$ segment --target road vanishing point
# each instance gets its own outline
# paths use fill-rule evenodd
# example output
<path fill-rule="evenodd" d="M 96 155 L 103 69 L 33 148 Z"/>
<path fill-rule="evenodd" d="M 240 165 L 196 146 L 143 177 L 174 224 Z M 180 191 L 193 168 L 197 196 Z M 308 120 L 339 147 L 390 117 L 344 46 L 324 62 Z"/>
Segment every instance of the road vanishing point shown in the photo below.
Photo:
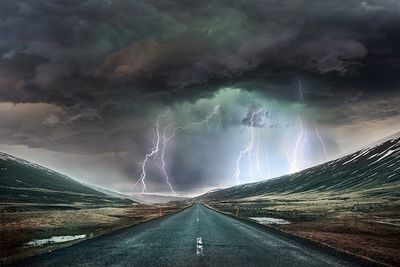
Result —
<path fill-rule="evenodd" d="M 321 247 L 281 234 L 275 230 L 269 230 L 251 223 L 237 219 L 208 208 L 200 204 L 196 204 L 191 207 L 177 213 L 143 223 L 78 243 L 71 246 L 40 255 L 28 258 L 23 261 L 16 263 L 12 266 L 170 266 L 313 266 L 362 266 L 357 260 Z"/>

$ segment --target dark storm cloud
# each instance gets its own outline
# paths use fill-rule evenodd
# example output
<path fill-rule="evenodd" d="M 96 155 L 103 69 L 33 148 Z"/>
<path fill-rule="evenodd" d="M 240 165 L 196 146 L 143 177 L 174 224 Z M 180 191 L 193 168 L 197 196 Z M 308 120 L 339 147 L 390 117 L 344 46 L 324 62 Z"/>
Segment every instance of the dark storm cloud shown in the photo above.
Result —
<path fill-rule="evenodd" d="M 49 104 L 51 111 L 35 118 L 36 123 L 27 123 L 23 118 L 2 127 L 0 134 L 5 143 L 25 144 L 31 147 L 82 154 L 117 152 L 136 159 L 148 151 L 147 144 L 155 118 L 167 106 L 210 97 L 222 87 L 240 88 L 256 93 L 261 97 L 276 99 L 285 103 L 295 103 L 299 101 L 297 76 L 301 78 L 306 107 L 319 109 L 318 121 L 327 124 L 347 124 L 353 121 L 386 119 L 400 115 L 397 107 L 400 77 L 400 2 L 393 0 L 351 1 L 321 0 L 317 1 L 293 0 L 218 1 L 106 0 L 51 0 L 23 1 L 5 0 L 0 3 L 0 102 Z M 124 171 L 134 173 L 137 166 L 124 166 Z M 249 120 L 248 116 L 234 123 L 248 125 Z"/>
<path fill-rule="evenodd" d="M 93 77 L 103 83 L 103 79 L 112 80 L 107 89 L 120 90 L 122 95 L 126 94 L 123 88 L 127 86 L 143 95 L 167 92 L 217 80 L 227 81 L 245 78 L 249 72 L 259 72 L 263 77 L 272 72 L 290 71 L 295 72 L 313 72 L 324 75 L 345 76 L 367 75 L 378 80 L 381 73 L 391 80 L 399 81 L 395 75 L 399 69 L 399 27 L 400 23 L 399 4 L 395 1 L 349 1 L 344 5 L 332 0 L 308 2 L 304 1 L 216 1 L 211 4 L 205 0 L 195 5 L 184 1 L 78 1 L 2 1 L 2 20 L 0 26 L 1 38 L 2 64 L 14 64 L 22 56 L 39 58 L 31 70 L 24 70 L 21 98 L 34 101 L 49 101 L 75 97 L 85 102 L 93 96 L 98 98 L 98 85 L 88 86 L 87 93 L 80 95 L 81 91 L 65 93 L 73 89 L 74 83 L 59 89 L 66 78 L 80 84 L 83 76 Z M 13 88 L 2 88 L 6 93 L 1 95 L 5 101 Z M 5 76 L 22 75 L 19 68 L 12 75 L 1 73 Z"/>
<path fill-rule="evenodd" d="M 249 107 L 249 110 L 246 116 L 242 119 L 241 124 L 246 126 L 253 127 L 257 127 L 261 128 L 265 126 L 266 125 L 265 120 L 265 119 L 268 115 L 268 111 L 266 112 L 263 108 L 254 104 Z"/>

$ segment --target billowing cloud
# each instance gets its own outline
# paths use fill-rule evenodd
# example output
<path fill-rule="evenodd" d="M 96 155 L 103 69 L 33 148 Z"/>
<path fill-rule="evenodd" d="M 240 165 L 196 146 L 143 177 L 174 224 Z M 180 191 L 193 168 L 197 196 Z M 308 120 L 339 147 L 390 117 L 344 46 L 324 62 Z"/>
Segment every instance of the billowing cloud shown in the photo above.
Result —
<path fill-rule="evenodd" d="M 358 138 L 348 132 L 361 133 L 368 128 L 378 136 L 395 131 L 400 113 L 398 106 L 400 77 L 400 2 L 392 0 L 348 1 L 344 3 L 333 0 L 304 1 L 185 1 L 137 0 L 95 1 L 3 0 L 0 6 L 0 112 L 0 144 L 13 147 L 12 151 L 17 152 L 15 145 L 61 155 L 77 161 L 82 158 L 99 173 L 107 160 L 113 167 L 112 174 L 120 177 L 118 184 L 129 183 L 138 176 L 138 164 L 151 145 L 155 117 L 169 108 L 171 112 L 170 123 L 179 125 L 202 119 L 215 105 L 222 105 L 217 135 L 205 129 L 196 129 L 180 135 L 180 141 L 172 145 L 169 165 L 176 184 L 181 191 L 218 185 L 218 181 L 229 175 L 219 162 L 231 161 L 239 147 L 244 145 L 249 124 L 249 113 L 255 106 L 264 109 L 256 119 L 255 128 L 266 139 L 273 130 L 273 137 L 285 143 L 295 137 L 299 116 L 303 118 L 312 140 L 315 124 L 319 125 L 333 156 L 347 148 L 353 139 L 365 143 L 373 140 L 374 134 Z M 152 180 L 155 191 L 164 191 L 162 178 Z M 311 156 L 304 166 L 318 162 L 318 157 Z M 89 173 L 76 170 L 68 173 L 85 176 Z M 318 143 L 311 142 L 316 149 L 315 154 L 319 156 Z M 214 147 L 218 148 L 212 157 L 208 156 Z M 300 80 L 303 100 L 299 99 Z M 287 169 L 278 159 L 276 165 Z M 279 160 L 282 156 L 279 151 L 274 151 Z M 184 153 L 188 148 L 192 152 L 190 156 Z M 200 163 L 207 162 L 209 169 Z M 185 159 L 185 166 L 178 166 Z"/>

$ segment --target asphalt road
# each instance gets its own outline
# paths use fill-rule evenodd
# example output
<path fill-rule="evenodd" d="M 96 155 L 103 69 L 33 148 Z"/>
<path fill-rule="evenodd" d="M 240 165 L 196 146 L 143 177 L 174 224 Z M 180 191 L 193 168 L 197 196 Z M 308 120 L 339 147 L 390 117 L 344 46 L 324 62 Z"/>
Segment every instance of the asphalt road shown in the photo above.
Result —
<path fill-rule="evenodd" d="M 233 218 L 209 209 L 200 204 L 196 204 L 190 208 L 172 215 L 79 243 L 72 246 L 31 258 L 19 263 L 18 266 L 231 266 L 348 266 L 360 266 L 348 258 L 336 255 L 300 241 L 283 236 L 273 232 Z"/>

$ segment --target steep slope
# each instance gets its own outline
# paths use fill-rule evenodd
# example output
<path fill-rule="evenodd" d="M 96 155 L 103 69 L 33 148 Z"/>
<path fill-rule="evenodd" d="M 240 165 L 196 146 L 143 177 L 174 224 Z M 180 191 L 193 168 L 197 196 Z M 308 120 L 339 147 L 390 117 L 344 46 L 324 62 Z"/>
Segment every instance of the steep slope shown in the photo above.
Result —
<path fill-rule="evenodd" d="M 356 152 L 340 158 L 302 171 L 297 173 L 280 177 L 273 179 L 260 182 L 241 185 L 225 189 L 218 190 L 207 193 L 198 197 L 200 199 L 218 200 L 247 198 L 251 197 L 278 194 L 286 194 L 316 192 L 342 193 L 347 192 L 362 192 L 364 196 L 385 196 L 398 199 L 400 196 L 400 138 L 399 137 L 388 140 L 379 145 L 367 147 Z"/>
<path fill-rule="evenodd" d="M 95 205 L 113 205 L 130 204 L 134 201 L 127 199 L 117 198 L 103 193 L 84 185 L 73 179 L 44 167 L 4 153 L 0 153 L 0 203 L 49 204 L 60 204 Z"/>

